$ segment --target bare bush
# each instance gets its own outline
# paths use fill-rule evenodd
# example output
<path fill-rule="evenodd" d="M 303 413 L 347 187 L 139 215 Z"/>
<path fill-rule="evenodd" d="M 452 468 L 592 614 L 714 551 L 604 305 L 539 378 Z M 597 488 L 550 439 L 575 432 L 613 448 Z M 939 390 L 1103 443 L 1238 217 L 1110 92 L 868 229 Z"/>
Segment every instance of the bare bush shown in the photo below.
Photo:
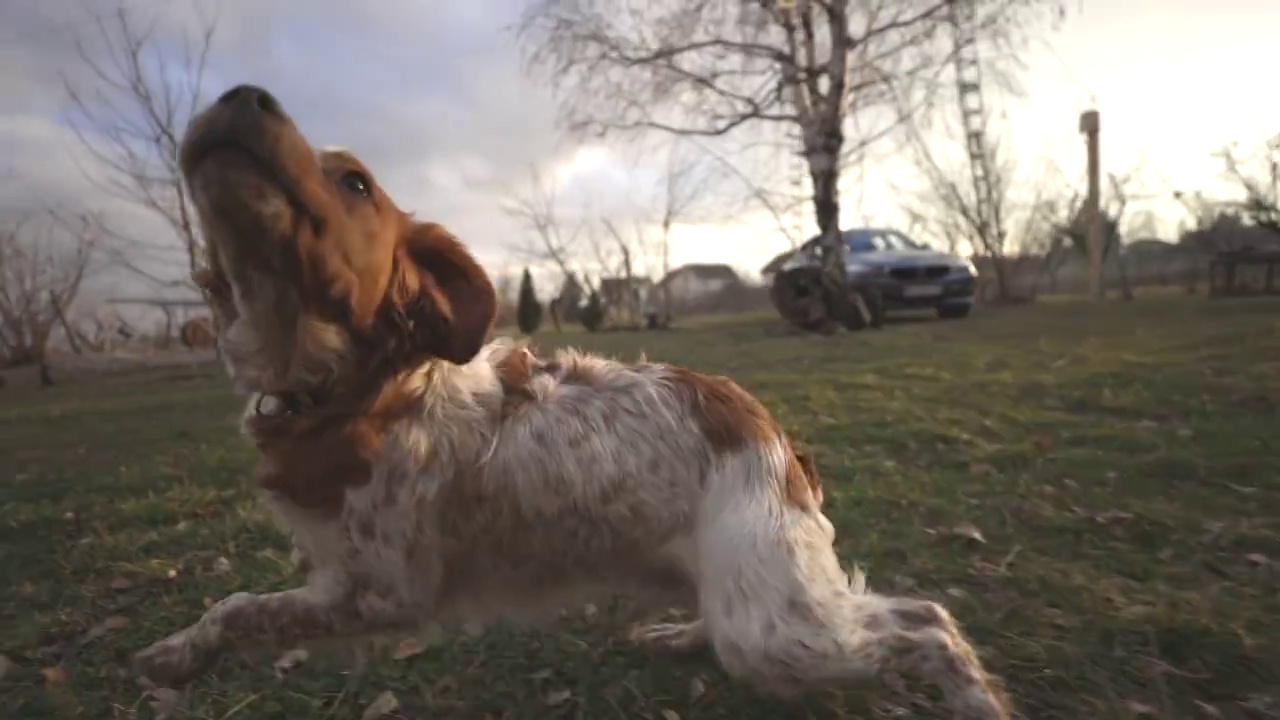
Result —
<path fill-rule="evenodd" d="M 21 217 L 0 231 L 0 362 L 5 366 L 32 364 L 45 365 L 49 342 L 59 324 L 65 324 L 65 313 L 75 300 L 93 259 L 97 238 L 89 218 L 66 220 L 52 212 L 40 215 Z"/>

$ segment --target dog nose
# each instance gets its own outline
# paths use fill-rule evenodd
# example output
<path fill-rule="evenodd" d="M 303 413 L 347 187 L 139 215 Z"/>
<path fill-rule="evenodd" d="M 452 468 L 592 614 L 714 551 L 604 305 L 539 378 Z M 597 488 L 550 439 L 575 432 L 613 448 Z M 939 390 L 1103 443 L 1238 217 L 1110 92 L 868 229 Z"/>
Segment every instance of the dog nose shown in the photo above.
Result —
<path fill-rule="evenodd" d="M 233 87 L 218 98 L 217 104 L 233 111 L 260 113 L 271 116 L 282 116 L 282 111 L 279 103 L 267 90 L 248 84 Z"/>

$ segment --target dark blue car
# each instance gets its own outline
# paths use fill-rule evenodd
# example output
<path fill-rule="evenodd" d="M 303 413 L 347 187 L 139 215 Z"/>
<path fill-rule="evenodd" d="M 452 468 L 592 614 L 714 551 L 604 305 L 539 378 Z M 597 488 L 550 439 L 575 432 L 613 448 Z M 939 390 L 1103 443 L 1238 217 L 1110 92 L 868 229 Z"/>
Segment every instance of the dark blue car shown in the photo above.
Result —
<path fill-rule="evenodd" d="M 949 319 L 966 317 L 972 309 L 977 271 L 972 262 L 956 255 L 935 250 L 894 229 L 882 228 L 856 228 L 844 231 L 843 235 L 847 249 L 846 270 L 848 277 L 862 285 L 871 284 L 880 289 L 885 310 L 904 309 L 934 309 L 940 317 Z M 819 261 L 815 251 L 819 238 L 815 237 L 802 245 L 779 266 L 778 270 L 783 272 L 802 267 L 817 265 Z"/>

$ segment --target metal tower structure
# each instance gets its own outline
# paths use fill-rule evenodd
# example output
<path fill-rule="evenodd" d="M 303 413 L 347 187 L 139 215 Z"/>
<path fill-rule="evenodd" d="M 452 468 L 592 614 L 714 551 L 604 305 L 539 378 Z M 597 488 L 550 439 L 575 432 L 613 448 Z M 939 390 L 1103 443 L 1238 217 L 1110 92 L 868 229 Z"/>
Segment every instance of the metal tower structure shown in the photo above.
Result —
<path fill-rule="evenodd" d="M 994 240 L 998 245 L 1003 238 L 1004 230 L 999 204 L 995 200 L 994 176 L 986 133 L 987 115 L 983 97 L 981 63 L 976 35 L 976 19 L 975 0 L 949 0 L 949 19 L 952 26 L 954 47 L 953 58 L 959 109 L 971 166 L 972 182 L 975 195 L 975 213 L 980 237 Z"/>
<path fill-rule="evenodd" d="M 803 142 L 799 129 L 786 128 L 783 132 L 785 146 L 790 149 L 783 155 L 785 167 L 781 170 L 787 179 L 789 207 L 785 211 L 788 231 L 796 244 L 803 243 L 807 238 L 807 233 L 812 233 L 811 224 L 812 213 L 810 193 L 806 192 L 809 184 L 808 169 L 808 162 L 802 150 Z"/>

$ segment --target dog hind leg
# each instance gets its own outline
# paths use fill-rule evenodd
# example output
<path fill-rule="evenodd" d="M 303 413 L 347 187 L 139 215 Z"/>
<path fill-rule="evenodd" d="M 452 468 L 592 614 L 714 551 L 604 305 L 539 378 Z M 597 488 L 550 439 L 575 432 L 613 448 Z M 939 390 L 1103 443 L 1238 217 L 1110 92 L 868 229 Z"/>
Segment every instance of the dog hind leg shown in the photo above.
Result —
<path fill-rule="evenodd" d="M 790 507 L 776 495 L 751 490 L 769 485 L 750 474 L 768 468 L 767 455 L 745 465 L 726 463 L 722 470 L 736 471 L 737 477 L 713 477 L 700 523 L 700 593 L 703 616 L 712 647 L 726 671 L 776 694 L 790 695 L 807 688 L 853 684 L 892 670 L 939 686 L 956 720 L 1007 720 L 1009 712 L 1002 695 L 950 615 L 940 604 L 915 599 L 880 595 L 852 589 L 833 549 L 834 529 L 819 512 Z"/>
<path fill-rule="evenodd" d="M 721 596 L 718 615 L 708 612 L 706 624 L 710 641 L 725 670 L 777 694 L 788 695 L 810 687 L 846 685 L 871 678 L 885 671 L 895 671 L 939 686 L 957 720 L 1007 720 L 1009 713 L 1001 694 L 946 609 L 932 602 L 908 598 L 854 593 L 843 587 L 832 593 L 807 588 L 775 605 L 764 604 L 777 597 L 768 591 L 757 595 L 748 586 L 735 594 L 742 607 L 736 610 Z"/>

